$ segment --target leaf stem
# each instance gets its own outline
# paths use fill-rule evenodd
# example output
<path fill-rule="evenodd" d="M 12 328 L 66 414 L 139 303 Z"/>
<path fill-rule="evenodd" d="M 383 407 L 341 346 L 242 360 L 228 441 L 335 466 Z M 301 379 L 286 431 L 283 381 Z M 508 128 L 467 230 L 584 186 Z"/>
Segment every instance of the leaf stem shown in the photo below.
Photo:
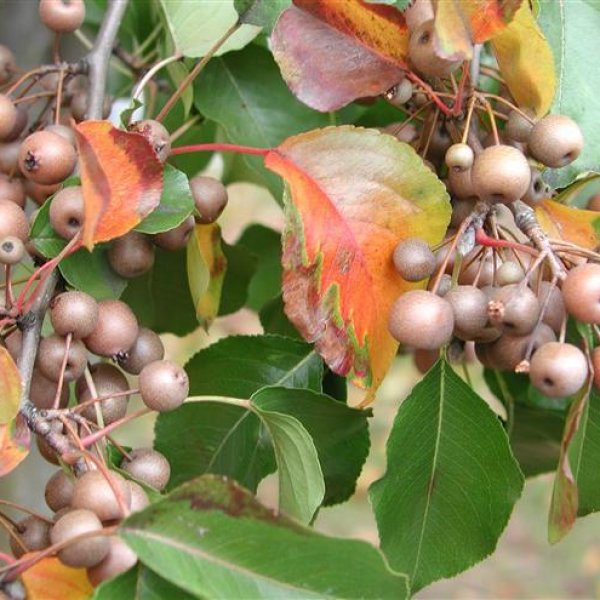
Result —
<path fill-rule="evenodd" d="M 208 143 L 202 144 L 176 147 L 171 150 L 171 155 L 175 155 L 205 151 L 228 151 L 245 154 L 265 156 L 272 150 L 268 148 L 258 148 L 226 143 Z"/>
<path fill-rule="evenodd" d="M 194 396 L 188 397 L 187 402 L 197 402 L 210 401 L 219 402 L 242 407 L 251 410 L 252 406 L 249 400 L 226 396 L 210 395 L 201 395 L 199 396 Z"/>

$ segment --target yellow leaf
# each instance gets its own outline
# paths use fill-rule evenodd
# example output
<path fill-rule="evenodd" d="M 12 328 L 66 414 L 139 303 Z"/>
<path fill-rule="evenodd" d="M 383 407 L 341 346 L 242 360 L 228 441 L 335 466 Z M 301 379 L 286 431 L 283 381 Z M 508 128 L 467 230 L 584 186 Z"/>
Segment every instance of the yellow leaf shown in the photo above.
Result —
<path fill-rule="evenodd" d="M 85 569 L 75 569 L 65 566 L 56 558 L 46 558 L 24 572 L 22 577 L 27 593 L 28 600 L 88 600 L 93 595 L 93 589 L 87 577 Z"/>
<path fill-rule="evenodd" d="M 0 424 L 4 425 L 10 422 L 17 414 L 21 396 L 21 381 L 19 372 L 12 358 L 5 347 L 0 346 Z"/>
<path fill-rule="evenodd" d="M 550 238 L 562 239 L 588 249 L 594 250 L 600 242 L 600 213 L 571 207 L 549 200 L 545 200 L 536 207 L 536 216 L 540 225 Z"/>

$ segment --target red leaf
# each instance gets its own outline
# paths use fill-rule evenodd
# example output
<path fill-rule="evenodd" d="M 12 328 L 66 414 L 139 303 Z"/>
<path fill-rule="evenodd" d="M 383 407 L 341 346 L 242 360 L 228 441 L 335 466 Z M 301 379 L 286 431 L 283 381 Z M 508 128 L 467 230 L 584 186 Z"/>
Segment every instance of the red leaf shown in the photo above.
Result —
<path fill-rule="evenodd" d="M 9 473 L 28 455 L 31 442 L 31 436 L 29 430 L 24 422 L 19 418 L 6 425 L 0 425 L 0 478 Z"/>
<path fill-rule="evenodd" d="M 85 207 L 85 218 L 83 228 L 83 243 L 90 251 L 95 243 L 107 241 L 125 234 L 134 227 L 160 203 L 163 179 L 163 167 L 147 139 L 139 133 L 123 131 L 115 128 L 107 121 L 85 121 L 75 127 L 79 157 L 79 162 Z"/>
<path fill-rule="evenodd" d="M 86 600 L 92 596 L 94 591 L 87 577 L 86 569 L 76 569 L 65 566 L 56 558 L 45 558 L 24 572 L 21 578 L 27 591 L 27 600 Z"/>
<path fill-rule="evenodd" d="M 3 425 L 8 423 L 16 416 L 20 402 L 22 389 L 20 374 L 12 358 L 5 347 L 0 346 L 0 424 Z"/>
<path fill-rule="evenodd" d="M 271 43 L 274 56 L 289 87 L 302 102 L 320 111 L 329 111 L 337 109 L 360 97 L 375 96 L 383 93 L 403 79 L 407 59 L 409 34 L 402 13 L 390 6 L 367 4 L 359 0 L 295 0 L 294 5 L 282 13 L 272 34 Z"/>
<path fill-rule="evenodd" d="M 266 156 L 265 165 L 287 180 L 291 194 L 286 196 L 286 227 L 283 237 L 283 295 L 287 315 L 308 342 L 313 342 L 321 355 L 335 373 L 349 376 L 356 383 L 374 392 L 384 377 L 397 350 L 397 344 L 387 330 L 389 307 L 400 294 L 419 285 L 409 284 L 398 275 L 393 266 L 392 253 L 399 240 L 418 235 L 433 245 L 443 238 L 450 216 L 450 205 L 444 186 L 409 145 L 376 131 L 344 126 L 316 130 L 290 138 Z"/>

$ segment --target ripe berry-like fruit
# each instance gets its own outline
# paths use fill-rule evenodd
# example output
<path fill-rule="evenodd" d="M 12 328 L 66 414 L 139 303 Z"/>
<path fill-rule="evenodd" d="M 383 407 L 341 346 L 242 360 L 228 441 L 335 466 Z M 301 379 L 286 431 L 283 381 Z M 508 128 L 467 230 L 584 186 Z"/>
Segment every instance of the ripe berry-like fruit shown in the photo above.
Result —
<path fill-rule="evenodd" d="M 10 178 L 6 175 L 0 172 L 0 199 L 8 200 L 23 208 L 25 205 L 26 198 L 25 191 L 22 181 L 17 178 Z"/>
<path fill-rule="evenodd" d="M 522 115 L 522 114 L 514 110 L 509 113 L 505 130 L 505 134 L 513 141 L 526 143 L 533 127 L 533 123 Z"/>
<path fill-rule="evenodd" d="M 170 135 L 166 128 L 158 121 L 148 119 L 137 122 L 132 125 L 131 130 L 142 134 L 148 140 L 155 151 L 160 161 L 165 162 L 169 156 L 171 149 Z"/>
<path fill-rule="evenodd" d="M 119 395 L 111 398 L 111 394 L 120 394 L 130 389 L 126 378 L 117 367 L 107 363 L 96 363 L 90 367 L 90 371 L 98 397 L 106 398 L 97 404 L 101 407 L 104 424 L 107 425 L 125 416 L 127 410 L 129 395 Z M 77 382 L 75 394 L 79 403 L 86 402 L 93 397 L 83 376 Z M 96 405 L 91 405 L 81 410 L 81 414 L 87 419 L 93 422 L 97 422 Z"/>
<path fill-rule="evenodd" d="M 171 471 L 169 462 L 162 454 L 150 448 L 140 448 L 129 452 L 129 458 L 125 456 L 120 467 L 134 478 L 160 491 L 166 486 L 170 478 Z"/>
<path fill-rule="evenodd" d="M 471 286 L 457 286 L 449 291 L 444 298 L 449 302 L 452 307 L 454 315 L 454 332 L 457 337 L 464 340 L 471 340 L 486 326 L 488 318 L 488 299 L 485 293 L 478 288 Z"/>
<path fill-rule="evenodd" d="M 543 394 L 550 397 L 564 397 L 575 393 L 582 387 L 588 374 L 588 362 L 583 352 L 572 344 L 557 342 L 551 342 L 542 346 L 533 354 L 530 364 L 529 376 L 532 383 Z"/>
<path fill-rule="evenodd" d="M 109 538 L 109 551 L 105 558 L 95 566 L 87 569 L 87 577 L 94 588 L 104 581 L 112 578 L 128 570 L 136 564 L 137 560 L 137 555 L 119 538 L 114 536 Z"/>
<path fill-rule="evenodd" d="M 106 521 L 124 518 L 129 510 L 131 499 L 131 491 L 124 478 L 116 472 L 109 471 L 110 483 L 100 471 L 93 470 L 85 473 L 75 482 L 71 504 L 72 508 L 90 510 L 102 521 Z M 118 493 L 122 502 L 117 498 Z"/>
<path fill-rule="evenodd" d="M 39 350 L 37 358 L 37 367 L 44 376 L 53 381 L 57 382 L 59 380 L 63 359 L 67 347 L 65 338 L 55 334 L 42 339 L 39 346 Z M 87 353 L 84 344 L 79 340 L 71 340 L 68 352 L 68 356 L 66 366 L 64 373 L 64 381 L 68 382 L 76 379 L 82 375 L 87 365 Z"/>
<path fill-rule="evenodd" d="M 454 317 L 452 307 L 446 300 L 430 292 L 421 290 L 411 290 L 398 298 L 391 307 L 388 325 L 391 335 L 399 342 L 415 348 L 433 350 L 440 347 L 450 341 L 454 326 Z"/>
<path fill-rule="evenodd" d="M 447 151 L 445 157 L 445 162 L 449 169 L 460 171 L 464 171 L 469 169 L 472 167 L 474 160 L 474 153 L 472 149 L 468 144 L 461 143 L 457 143 L 450 146 Z"/>
<path fill-rule="evenodd" d="M 72 117 L 78 122 L 87 119 L 87 114 L 89 102 L 89 92 L 87 88 L 81 88 L 83 89 L 78 89 L 74 92 L 69 106 Z M 110 115 L 112 104 L 111 98 L 108 95 L 104 97 L 102 108 L 102 118 L 107 119 Z"/>
<path fill-rule="evenodd" d="M 10 98 L 4 94 L 0 94 L 0 140 L 4 140 L 9 137 L 9 136 L 17 122 L 18 116 L 17 109 Z"/>
<path fill-rule="evenodd" d="M 117 300 L 105 300 L 98 303 L 98 319 L 95 329 L 84 341 L 89 350 L 97 355 L 111 357 L 126 353 L 133 345 L 137 337 L 139 328 L 136 317 L 127 304 Z"/>
<path fill-rule="evenodd" d="M 445 59 L 436 54 L 434 40 L 434 21 L 430 20 L 421 24 L 411 34 L 409 45 L 409 53 L 410 61 L 414 69 L 427 76 L 432 77 L 447 77 L 460 66 L 461 61 L 451 60 Z"/>
<path fill-rule="evenodd" d="M 542 201 L 549 198 L 551 194 L 549 186 L 543 181 L 541 172 L 537 169 L 531 168 L 531 180 L 527 191 L 522 200 L 531 206 L 534 207 Z"/>
<path fill-rule="evenodd" d="M 191 216 L 186 219 L 178 226 L 168 231 L 157 234 L 153 237 L 153 240 L 156 245 L 165 250 L 172 251 L 176 251 L 185 248 L 193 231 L 195 223 L 194 217 Z"/>
<path fill-rule="evenodd" d="M 190 187 L 195 203 L 195 207 L 199 214 L 196 218 L 197 223 L 208 224 L 214 222 L 220 216 L 228 202 L 228 194 L 226 189 L 222 182 L 214 178 L 203 176 L 195 176 L 190 181 Z"/>
<path fill-rule="evenodd" d="M 44 409 L 49 409 L 53 408 L 55 398 L 57 389 L 57 382 L 51 380 L 46 377 L 35 367 L 32 375 L 31 384 L 29 395 L 30 399 L 37 408 Z M 68 385 L 63 385 L 59 399 L 59 403 L 58 408 L 66 408 L 69 398 L 69 390 Z"/>
<path fill-rule="evenodd" d="M 70 506 L 73 494 L 74 486 L 74 480 L 64 470 L 59 470 L 54 473 L 47 482 L 44 492 L 46 503 L 51 510 L 56 512 L 66 507 Z"/>
<path fill-rule="evenodd" d="M 0 85 L 2 85 L 9 81 L 12 77 L 13 73 L 16 71 L 17 67 L 14 56 L 10 50 L 4 45 L 0 45 Z"/>
<path fill-rule="evenodd" d="M 149 237 L 139 232 L 131 231 L 123 236 L 114 240 L 113 241 L 107 253 L 109 262 L 111 267 L 116 273 L 125 278 L 135 278 L 140 276 L 150 270 L 154 263 L 154 247 Z"/>
<path fill-rule="evenodd" d="M 189 380 L 186 372 L 174 362 L 166 360 L 159 360 L 144 367 L 139 376 L 139 386 L 140 394 L 145 405 L 153 410 L 164 412 L 178 408 L 188 396 L 189 388 Z"/>
<path fill-rule="evenodd" d="M 87 568 L 98 564 L 108 553 L 110 546 L 109 539 L 105 536 L 98 535 L 85 538 L 69 544 L 58 552 L 58 557 L 63 564 L 76 568 Z M 52 544 L 57 544 L 65 542 L 85 533 L 101 532 L 102 528 L 102 523 L 93 511 L 80 509 L 70 511 L 60 518 L 51 529 L 50 536 Z"/>
<path fill-rule="evenodd" d="M 83 224 L 84 216 L 84 205 L 82 188 L 79 186 L 72 186 L 63 189 L 54 196 L 50 205 L 49 216 L 50 223 L 53 228 L 63 239 L 68 240 L 72 239 L 80 230 Z"/>
<path fill-rule="evenodd" d="M 413 85 L 406 77 L 403 80 L 386 92 L 384 96 L 387 101 L 394 106 L 401 107 L 407 103 L 412 98 L 413 92 Z"/>
<path fill-rule="evenodd" d="M 0 146 L 0 172 L 11 176 L 15 174 L 21 174 L 20 167 L 18 161 L 19 153 L 22 141 L 18 140 L 13 142 L 1 143 Z"/>
<path fill-rule="evenodd" d="M 150 504 L 148 496 L 142 487 L 137 483 L 133 481 L 127 481 L 128 486 L 129 484 L 131 495 L 131 505 L 130 509 L 132 513 L 142 510 Z"/>
<path fill-rule="evenodd" d="M 30 135 L 22 142 L 19 152 L 19 165 L 22 173 L 29 179 L 41 184 L 55 184 L 61 182 L 72 173 L 76 163 L 77 156 L 74 148 L 66 139 L 54 133 L 46 131 L 39 131 Z"/>
<path fill-rule="evenodd" d="M 149 329 L 144 327 L 140 327 L 135 343 L 124 358 L 119 358 L 119 363 L 122 368 L 129 373 L 138 375 L 145 366 L 155 361 L 164 359 L 164 347 L 160 338 L 156 333 Z"/>
<path fill-rule="evenodd" d="M 77 339 L 83 338 L 91 334 L 97 324 L 99 311 L 97 301 L 91 296 L 84 292 L 78 291 L 69 291 L 60 294 L 53 299 L 50 306 L 50 316 L 51 322 L 56 334 L 61 336 L 65 336 L 70 333 Z"/>
<path fill-rule="evenodd" d="M 533 126 L 528 141 L 528 150 L 537 160 L 550 167 L 559 168 L 571 163 L 578 157 L 583 148 L 583 136 L 581 130 L 575 121 L 564 115 L 551 114 L 544 117 Z"/>
<path fill-rule="evenodd" d="M 75 31 L 83 24 L 85 17 L 85 5 L 83 0 L 40 0 L 39 9 L 39 15 L 42 23 L 51 30 L 58 33 L 70 33 Z"/>
<path fill-rule="evenodd" d="M 39 206 L 40 206 L 53 194 L 59 190 L 61 184 L 47 185 L 38 184 L 30 180 L 26 179 L 23 182 L 26 195 Z"/>
<path fill-rule="evenodd" d="M 496 281 L 499 286 L 503 286 L 518 283 L 523 280 L 525 273 L 522 267 L 517 262 L 511 261 L 505 261 L 498 267 L 496 275 Z"/>
<path fill-rule="evenodd" d="M 478 199 L 473 187 L 471 170 L 459 171 L 452 169 L 448 173 L 448 186 L 450 191 L 456 198 L 474 201 Z"/>
<path fill-rule="evenodd" d="M 16 237 L 24 243 L 29 235 L 29 222 L 25 213 L 19 206 L 7 200 L 0 199 L 0 240 L 12 236 Z"/>
<path fill-rule="evenodd" d="M 414 0 L 404 12 L 404 17 L 409 30 L 409 31 L 413 31 L 422 24 L 431 20 L 434 18 L 434 12 L 431 0 Z"/>
<path fill-rule="evenodd" d="M 74 130 L 70 127 L 60 124 L 53 124 L 45 127 L 45 131 L 47 131 L 59 135 L 68 141 L 75 147 L 76 143 L 76 139 Z"/>
<path fill-rule="evenodd" d="M 475 158 L 471 174 L 473 190 L 481 199 L 493 202 L 499 202 L 508 204 L 524 196 L 528 189 L 531 177 L 531 171 L 527 160 L 521 151 L 511 146 L 503 145 L 494 145 L 485 149 Z"/>
<path fill-rule="evenodd" d="M 540 305 L 537 297 L 531 289 L 519 284 L 511 284 L 498 288 L 488 306 L 488 313 L 490 322 L 493 326 L 498 327 L 512 335 L 525 335 L 532 332 L 538 320 L 540 312 Z"/>
<path fill-rule="evenodd" d="M 543 322 L 550 326 L 555 332 L 559 332 L 566 317 L 566 310 L 563 296 L 558 288 L 550 282 L 546 281 L 541 281 L 538 291 L 538 298 L 540 307 L 544 307 Z M 549 294 L 550 298 L 546 300 Z"/>
<path fill-rule="evenodd" d="M 396 246 L 393 253 L 393 261 L 396 269 L 403 279 L 413 282 L 420 281 L 430 276 L 434 271 L 436 267 L 436 258 L 429 246 L 425 241 L 419 238 L 408 238 Z"/>
<path fill-rule="evenodd" d="M 50 544 L 50 523 L 35 516 L 30 515 L 15 524 L 14 532 L 18 537 L 18 541 L 11 536 L 10 539 L 10 546 L 15 558 L 19 558 L 26 552 L 31 552 L 46 549 Z"/>
<path fill-rule="evenodd" d="M 589 323 L 600 324 L 600 265 L 593 263 L 588 263 L 572 268 L 569 272 L 562 285 L 562 292 L 565 303 L 566 309 L 575 319 L 585 323 Z"/>
<path fill-rule="evenodd" d="M 24 257 L 26 252 L 24 243 L 18 238 L 14 236 L 8 236 L 0 240 L 0 263 L 7 265 L 14 265 L 19 263 Z"/>

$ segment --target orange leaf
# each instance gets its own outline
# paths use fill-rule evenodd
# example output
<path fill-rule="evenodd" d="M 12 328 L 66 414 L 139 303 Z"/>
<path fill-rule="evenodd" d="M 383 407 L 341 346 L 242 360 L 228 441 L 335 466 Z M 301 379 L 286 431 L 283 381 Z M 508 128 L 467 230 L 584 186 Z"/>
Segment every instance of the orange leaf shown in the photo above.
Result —
<path fill-rule="evenodd" d="M 436 49 L 442 57 L 471 59 L 473 43 L 482 43 L 492 38 L 503 30 L 510 21 L 521 4 L 521 0 L 436 0 L 435 13 Z"/>
<path fill-rule="evenodd" d="M 291 137 L 266 156 L 265 165 L 287 180 L 289 191 L 286 195 L 286 228 L 283 235 L 283 295 L 287 315 L 306 340 L 312 342 L 333 371 L 350 377 L 353 382 L 374 392 L 384 377 L 397 350 L 397 344 L 387 330 L 389 307 L 400 294 L 419 285 L 406 283 L 395 271 L 392 260 L 393 249 L 402 239 L 418 235 L 433 245 L 442 239 L 450 219 L 450 204 L 443 185 L 410 146 L 373 130 L 345 126 L 321 129 Z"/>
<path fill-rule="evenodd" d="M 115 128 L 107 121 L 84 121 L 75 127 L 79 157 L 79 162 L 85 207 L 85 216 L 83 228 L 83 243 L 90 251 L 95 243 L 107 241 L 125 234 L 134 227 L 160 203 L 163 179 L 163 167 L 147 139 L 139 133 L 123 131 Z"/>
<path fill-rule="evenodd" d="M 23 573 L 22 580 L 27 591 L 27 600 L 86 600 L 92 596 L 94 591 L 87 577 L 86 569 L 76 569 L 65 566 L 56 558 L 45 558 Z"/>
<path fill-rule="evenodd" d="M 538 205 L 535 210 L 538 221 L 549 237 L 565 240 L 585 248 L 594 250 L 600 242 L 600 213 L 571 207 L 549 200 L 545 200 Z"/>
<path fill-rule="evenodd" d="M 0 425 L 0 478 L 9 473 L 28 455 L 31 442 L 31 438 L 29 430 L 18 416 L 17 419 L 6 425 Z"/>
<path fill-rule="evenodd" d="M 556 79 L 553 52 L 549 44 L 534 18 L 528 2 L 524 2 L 507 28 L 491 41 L 501 73 L 512 95 L 520 106 L 533 109 L 539 118 L 547 113 L 553 101 L 556 88 Z"/>
<path fill-rule="evenodd" d="M 281 14 L 271 38 L 272 51 L 286 82 L 296 96 L 303 102 L 319 111 L 329 111 L 337 109 L 360 97 L 380 95 L 403 79 L 407 61 L 409 35 L 403 15 L 394 7 L 367 3 L 357 0 L 294 0 L 294 5 Z"/>
<path fill-rule="evenodd" d="M 0 425 L 9 423 L 17 414 L 22 391 L 20 374 L 11 356 L 3 346 L 0 346 Z"/>

